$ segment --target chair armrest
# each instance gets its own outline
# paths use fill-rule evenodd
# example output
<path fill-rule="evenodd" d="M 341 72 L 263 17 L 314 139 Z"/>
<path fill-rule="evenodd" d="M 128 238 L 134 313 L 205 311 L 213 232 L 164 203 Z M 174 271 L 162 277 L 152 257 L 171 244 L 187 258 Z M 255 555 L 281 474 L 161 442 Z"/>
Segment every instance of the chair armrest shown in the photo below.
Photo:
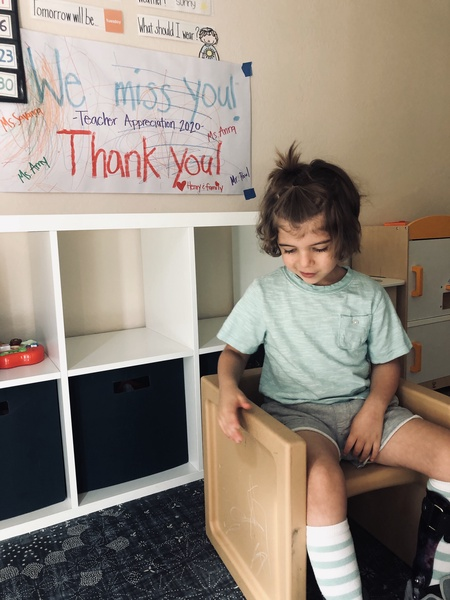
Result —
<path fill-rule="evenodd" d="M 294 445 L 303 447 L 306 457 L 306 443 L 301 437 L 286 427 L 262 409 L 254 400 L 256 395 L 257 403 L 259 400 L 258 386 L 261 368 L 247 370 L 243 376 L 239 387 L 245 393 L 251 404 L 251 410 L 240 410 L 240 420 L 242 429 L 246 432 L 253 438 L 271 451 L 275 450 L 280 444 Z M 207 402 L 212 402 L 218 408 L 219 396 L 218 379 L 217 375 L 203 376 L 201 381 L 203 405 Z M 276 446 L 272 448 L 272 440 Z"/>
<path fill-rule="evenodd" d="M 401 379 L 397 393 L 401 405 L 431 422 L 450 428 L 450 397 L 438 392 L 412 382 Z"/>

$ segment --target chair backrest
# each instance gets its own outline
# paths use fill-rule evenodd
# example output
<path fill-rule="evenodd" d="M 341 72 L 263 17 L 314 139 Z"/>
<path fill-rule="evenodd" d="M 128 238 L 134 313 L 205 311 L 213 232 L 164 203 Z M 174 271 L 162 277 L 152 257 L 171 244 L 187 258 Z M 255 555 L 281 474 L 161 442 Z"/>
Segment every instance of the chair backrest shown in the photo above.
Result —
<path fill-rule="evenodd" d="M 252 369 L 248 369 L 245 371 L 240 383 L 240 388 L 249 399 L 260 407 L 263 401 L 263 397 L 259 390 L 259 384 L 261 373 L 261 368 L 254 368 Z"/>

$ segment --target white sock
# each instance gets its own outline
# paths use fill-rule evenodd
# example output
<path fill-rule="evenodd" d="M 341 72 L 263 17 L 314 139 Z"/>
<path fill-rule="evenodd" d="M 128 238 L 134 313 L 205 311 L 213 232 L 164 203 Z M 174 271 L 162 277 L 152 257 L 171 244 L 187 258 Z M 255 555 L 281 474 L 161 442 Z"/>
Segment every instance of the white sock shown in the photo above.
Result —
<path fill-rule="evenodd" d="M 429 585 L 435 585 L 439 583 L 443 576 L 450 574 L 450 544 L 441 539 L 438 545 L 434 559 L 432 579 Z M 427 484 L 427 489 L 435 492 L 446 498 L 450 503 L 450 483 L 438 481 L 439 480 L 430 479 Z"/>
<path fill-rule="evenodd" d="M 360 575 L 355 553 L 353 541 L 347 519 L 341 523 L 335 525 L 318 527 L 307 526 L 306 531 L 307 548 L 309 557 L 320 591 L 326 600 L 362 600 L 362 593 Z"/>

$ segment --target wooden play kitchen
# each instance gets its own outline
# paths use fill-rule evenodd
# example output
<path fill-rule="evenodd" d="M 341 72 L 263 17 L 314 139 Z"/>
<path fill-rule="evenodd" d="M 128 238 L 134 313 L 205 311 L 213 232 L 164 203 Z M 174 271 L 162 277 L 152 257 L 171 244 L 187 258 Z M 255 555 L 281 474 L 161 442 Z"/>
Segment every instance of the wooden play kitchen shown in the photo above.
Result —
<path fill-rule="evenodd" d="M 424 217 L 408 223 L 402 223 L 363 227 L 362 242 L 362 252 L 353 258 L 353 265 L 355 269 L 375 277 L 403 279 L 406 283 L 397 289 L 397 310 L 411 340 L 413 345 L 413 350 L 408 356 L 404 366 L 404 375 L 406 379 L 433 389 L 440 389 L 450 385 L 450 356 L 447 347 L 450 336 L 450 215 Z"/>

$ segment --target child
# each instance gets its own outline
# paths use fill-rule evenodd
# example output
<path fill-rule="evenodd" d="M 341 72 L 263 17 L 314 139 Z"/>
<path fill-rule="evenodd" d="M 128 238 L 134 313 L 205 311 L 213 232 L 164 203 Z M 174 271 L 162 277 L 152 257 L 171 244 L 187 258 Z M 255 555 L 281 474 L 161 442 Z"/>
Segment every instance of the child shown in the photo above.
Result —
<path fill-rule="evenodd" d="M 445 598 L 445 586 L 450 584 L 450 545 L 444 540 L 450 536 L 450 431 L 423 420 L 400 406 L 395 395 L 400 375 L 399 358 L 409 352 L 411 344 L 384 289 L 370 278 L 342 264 L 359 250 L 361 229 L 359 223 L 360 195 L 350 177 L 340 168 L 319 159 L 305 165 L 293 143 L 286 155 L 279 154 L 275 169 L 271 172 L 261 207 L 257 233 L 264 251 L 272 256 L 282 256 L 284 266 L 253 282 L 217 335 L 227 344 L 219 359 L 220 406 L 219 423 L 226 436 L 238 443 L 242 440 L 238 417 L 239 409 L 249 410 L 250 405 L 238 385 L 249 357 L 264 343 L 265 354 L 260 389 L 265 398 L 263 408 L 306 440 L 308 449 L 307 520 L 307 550 L 320 590 L 326 599 L 349 600 L 362 598 L 360 577 L 346 515 L 346 490 L 340 460 L 350 460 L 361 468 L 369 462 L 410 467 L 430 477 L 419 532 L 419 541 L 412 579 L 408 583 L 404 599 Z"/>

